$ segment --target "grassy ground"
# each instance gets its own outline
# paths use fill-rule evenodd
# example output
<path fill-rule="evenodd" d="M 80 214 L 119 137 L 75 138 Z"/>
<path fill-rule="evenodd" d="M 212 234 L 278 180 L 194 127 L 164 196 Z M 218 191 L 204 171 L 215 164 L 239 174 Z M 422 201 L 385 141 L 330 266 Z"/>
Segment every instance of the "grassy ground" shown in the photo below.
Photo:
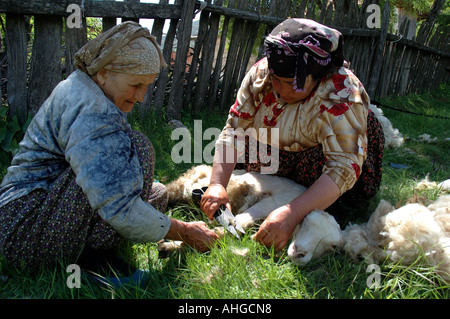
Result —
<path fill-rule="evenodd" d="M 261 246 L 250 239 L 255 230 L 251 229 L 240 241 L 228 235 L 209 253 L 200 254 L 188 248 L 166 259 L 158 259 L 156 244 L 129 244 L 122 247 L 123 255 L 138 266 L 148 269 L 151 274 L 149 283 L 144 288 L 128 287 L 117 289 L 95 285 L 83 277 L 80 288 L 68 289 L 66 282 L 69 275 L 66 271 L 67 263 L 61 260 L 57 266 L 44 268 L 34 273 L 20 271 L 8 265 L 0 258 L 0 298 L 122 298 L 133 299 L 150 298 L 187 299 L 212 298 L 267 298 L 272 299 L 306 298 L 310 299 L 343 298 L 394 299 L 415 298 L 446 299 L 450 298 L 449 287 L 421 259 L 407 267 L 387 262 L 380 265 L 380 284 L 378 288 L 367 287 L 373 273 L 367 271 L 367 263 L 353 261 L 340 250 L 330 253 L 304 267 L 293 266 L 286 256 L 286 251 L 280 256 L 275 256 L 271 250 Z M 399 148 L 386 150 L 384 161 L 384 173 L 380 193 L 373 203 L 373 209 L 382 197 L 395 205 L 403 204 L 411 197 L 418 196 L 428 201 L 436 199 L 441 193 L 436 189 L 416 190 L 417 183 L 428 176 L 430 181 L 440 181 L 450 178 L 450 141 L 444 141 L 450 136 L 448 119 L 424 117 L 383 108 L 385 114 L 406 138 L 405 144 Z M 171 148 L 180 141 L 170 139 L 172 129 L 153 117 L 142 121 L 133 116 L 130 121 L 134 127 L 149 135 L 156 150 L 156 179 L 168 183 L 194 164 L 173 164 L 171 157 Z M 386 105 L 423 114 L 450 117 L 450 85 L 443 86 L 431 93 L 382 100 Z M 168 213 L 173 217 L 185 220 L 206 219 L 196 207 L 172 207 Z M 203 131 L 209 127 L 221 128 L 226 118 L 226 114 L 203 114 Z M 429 143 L 415 141 L 423 133 L 439 138 L 437 142 Z M 192 129 L 194 118 L 184 115 L 183 122 Z M 244 257 L 235 254 L 236 249 L 248 249 L 249 253 Z M 401 164 L 408 167 L 403 169 L 393 168 L 390 163 Z M 2 159 L 1 165 L 3 171 L 7 161 Z"/>

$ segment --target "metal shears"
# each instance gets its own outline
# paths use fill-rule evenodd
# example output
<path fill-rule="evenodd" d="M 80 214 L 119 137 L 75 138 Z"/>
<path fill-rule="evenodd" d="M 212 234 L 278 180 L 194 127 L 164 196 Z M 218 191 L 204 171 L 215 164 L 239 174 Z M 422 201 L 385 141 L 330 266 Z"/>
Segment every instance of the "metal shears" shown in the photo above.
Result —
<path fill-rule="evenodd" d="M 246 233 L 245 232 L 238 220 L 237 221 L 235 217 L 230 210 L 226 208 L 226 206 L 222 204 L 219 208 L 219 210 L 215 212 L 214 217 L 223 227 L 239 239 L 240 237 L 237 231 L 242 233 Z M 208 187 L 206 186 L 199 189 L 194 189 L 192 192 L 192 198 L 195 203 L 199 203 L 203 195 Z"/>

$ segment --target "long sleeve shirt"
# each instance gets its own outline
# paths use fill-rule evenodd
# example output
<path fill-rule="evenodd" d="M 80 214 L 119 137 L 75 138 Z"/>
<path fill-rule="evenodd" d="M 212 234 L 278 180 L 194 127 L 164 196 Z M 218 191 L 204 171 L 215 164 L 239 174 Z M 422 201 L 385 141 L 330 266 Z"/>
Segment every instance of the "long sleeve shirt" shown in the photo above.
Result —
<path fill-rule="evenodd" d="M 76 183 L 81 187 L 93 209 L 120 234 L 129 240 L 139 242 L 153 242 L 164 238 L 170 227 L 170 218 L 157 210 L 148 203 L 143 201 L 140 196 L 143 185 L 143 178 L 137 154 L 127 132 L 131 129 L 126 120 L 125 114 L 108 99 L 98 85 L 86 74 L 77 70 L 58 85 L 37 113 L 28 128 L 18 152 L 14 157 L 0 186 L 0 214 L 2 205 L 27 194 L 36 189 L 50 190 L 54 182 L 61 173 L 70 166 L 76 176 Z"/>
<path fill-rule="evenodd" d="M 332 178 L 340 189 L 341 194 L 353 187 L 359 177 L 362 165 L 366 157 L 367 149 L 367 119 L 370 100 L 363 86 L 355 75 L 348 68 L 342 67 L 332 74 L 321 80 L 317 87 L 308 98 L 297 103 L 289 104 L 278 99 L 270 81 L 267 57 L 256 63 L 246 75 L 238 92 L 236 101 L 230 110 L 226 124 L 216 143 L 216 147 L 229 146 L 242 150 L 243 134 L 247 134 L 250 127 L 257 140 L 285 151 L 298 152 L 303 151 L 321 144 L 326 160 L 323 172 Z M 277 128 L 279 137 L 272 139 L 271 128 Z"/>

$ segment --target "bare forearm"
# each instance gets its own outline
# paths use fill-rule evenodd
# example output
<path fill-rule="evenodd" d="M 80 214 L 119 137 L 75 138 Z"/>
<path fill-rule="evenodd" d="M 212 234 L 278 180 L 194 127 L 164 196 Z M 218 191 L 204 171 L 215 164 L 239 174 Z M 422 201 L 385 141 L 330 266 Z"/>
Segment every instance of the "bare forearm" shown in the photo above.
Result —
<path fill-rule="evenodd" d="M 222 185 L 225 189 L 228 184 L 229 180 L 236 165 L 237 160 L 237 156 L 235 150 L 229 147 L 225 147 L 221 148 L 217 148 L 214 158 L 212 174 L 210 180 L 210 184 L 217 184 Z"/>
<path fill-rule="evenodd" d="M 186 232 L 186 226 L 185 222 L 171 218 L 171 227 L 170 227 L 168 232 L 165 237 L 165 239 L 174 240 L 183 240 L 182 237 Z"/>
<path fill-rule="evenodd" d="M 332 204 L 340 197 L 340 191 L 338 187 L 334 181 L 326 174 L 322 174 L 322 176 L 302 194 L 293 200 L 288 204 L 299 222 L 308 214 L 314 209 L 325 210 Z"/>

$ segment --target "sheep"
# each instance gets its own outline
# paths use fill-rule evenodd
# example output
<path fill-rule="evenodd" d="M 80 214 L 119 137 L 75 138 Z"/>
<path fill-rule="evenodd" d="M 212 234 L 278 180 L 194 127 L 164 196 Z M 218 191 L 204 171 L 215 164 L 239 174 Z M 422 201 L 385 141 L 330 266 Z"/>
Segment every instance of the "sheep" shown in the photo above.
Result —
<path fill-rule="evenodd" d="M 383 129 L 385 137 L 385 146 L 394 148 L 402 146 L 404 142 L 404 138 L 397 128 L 394 128 L 392 124 L 388 118 L 384 116 L 383 111 L 374 104 L 370 104 L 369 109 L 374 112 Z"/>
<path fill-rule="evenodd" d="M 244 229 L 248 229 L 259 220 L 264 219 L 275 209 L 287 203 L 304 192 L 307 188 L 287 178 L 253 172 L 246 172 L 242 170 L 234 170 L 227 187 L 228 194 L 233 213 Z M 294 264 L 304 265 L 313 259 L 317 259 L 325 253 L 332 250 L 334 246 L 341 246 L 343 238 L 340 227 L 334 218 L 324 211 L 314 210 L 297 226 L 292 237 L 292 241 L 288 249 L 288 255 Z M 208 185 L 212 170 L 211 166 L 199 165 L 190 169 L 176 180 L 168 184 L 169 204 L 184 203 L 190 203 L 192 190 Z"/>
<path fill-rule="evenodd" d="M 273 210 L 288 203 L 307 189 L 288 178 L 271 175 L 262 174 L 254 172 L 246 172 L 243 170 L 234 170 L 227 187 L 227 191 L 232 211 L 243 228 L 247 229 L 253 225 L 259 220 L 266 218 Z M 207 165 L 199 165 L 190 169 L 176 180 L 167 185 L 167 189 L 169 196 L 169 205 L 180 203 L 187 203 L 191 202 L 192 190 L 196 189 L 209 185 L 212 167 Z"/>
<path fill-rule="evenodd" d="M 294 232 L 292 241 L 288 249 L 288 256 L 293 263 L 299 265 L 305 265 L 313 259 L 317 259 L 325 253 L 334 249 L 334 247 L 340 247 L 343 243 L 343 236 L 340 227 L 332 215 L 320 210 L 314 210 L 306 216 L 302 222 L 297 226 Z"/>
<path fill-rule="evenodd" d="M 358 261 L 362 258 L 369 264 L 388 261 L 410 264 L 421 256 L 441 274 L 444 279 L 450 281 L 450 195 L 444 195 L 427 206 L 417 203 L 410 203 L 396 209 L 388 201 L 382 200 L 365 224 L 350 224 L 343 230 L 333 217 L 324 211 L 315 210 L 308 214 L 295 230 L 288 248 L 288 256 L 294 264 L 304 265 L 336 247 L 340 247 L 353 259 Z M 306 188 L 286 178 L 270 175 L 235 170 L 231 177 L 227 190 L 233 211 L 245 230 L 260 220 L 267 217 L 274 209 L 287 203 L 304 192 Z M 192 189 L 208 185 L 212 168 L 201 164 L 189 170 L 178 179 L 167 185 L 169 196 L 169 203 L 190 202 Z"/>

